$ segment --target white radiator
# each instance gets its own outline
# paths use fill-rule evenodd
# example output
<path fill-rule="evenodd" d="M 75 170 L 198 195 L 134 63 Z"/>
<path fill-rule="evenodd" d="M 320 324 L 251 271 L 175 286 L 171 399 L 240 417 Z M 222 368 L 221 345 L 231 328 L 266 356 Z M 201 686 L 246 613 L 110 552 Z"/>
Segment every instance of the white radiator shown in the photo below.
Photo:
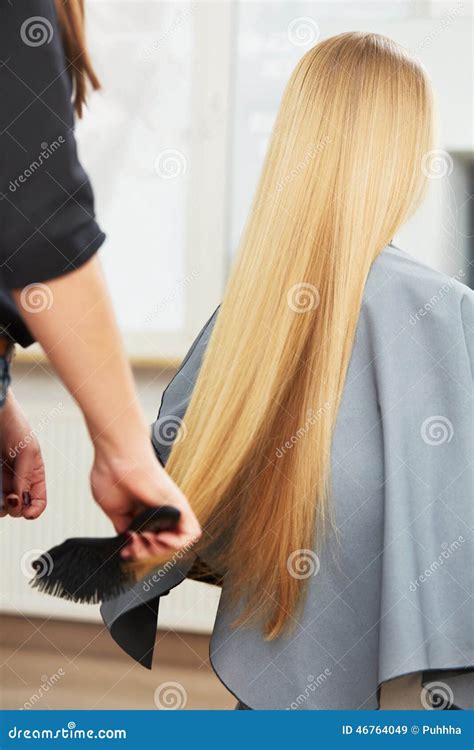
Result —
<path fill-rule="evenodd" d="M 63 601 L 31 589 L 27 582 L 32 573 L 31 562 L 41 552 L 73 536 L 106 536 L 114 533 L 109 521 L 93 502 L 89 487 L 89 472 L 92 461 L 92 451 L 80 412 L 50 371 L 40 366 L 16 366 L 14 374 L 15 392 L 29 418 L 30 424 L 37 434 L 42 447 L 47 473 L 48 507 L 43 516 L 33 522 L 20 519 L 0 518 L 0 609 L 5 612 L 44 617 L 100 621 L 99 607 L 94 605 L 81 605 Z M 211 633 L 220 592 L 214 587 L 186 580 L 162 600 L 160 607 L 160 626 L 183 631 Z M 151 422 L 156 414 L 160 401 L 162 388 L 166 385 L 167 379 L 157 379 L 156 373 L 145 372 L 137 376 L 141 398 Z"/>

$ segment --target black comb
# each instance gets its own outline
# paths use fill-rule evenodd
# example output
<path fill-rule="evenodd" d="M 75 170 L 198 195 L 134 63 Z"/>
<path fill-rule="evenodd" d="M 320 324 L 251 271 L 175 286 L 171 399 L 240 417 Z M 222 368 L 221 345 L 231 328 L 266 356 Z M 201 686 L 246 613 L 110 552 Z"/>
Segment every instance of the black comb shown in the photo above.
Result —
<path fill-rule="evenodd" d="M 77 602 L 95 604 L 116 597 L 136 582 L 135 578 L 119 553 L 128 543 L 127 532 L 113 537 L 103 538 L 72 538 L 44 553 L 31 564 L 36 574 L 29 583 L 40 591 L 60 598 Z M 175 529 L 180 519 L 180 511 L 172 506 L 164 506 L 145 510 L 134 518 L 128 530 L 140 533 L 147 531 L 158 533 Z"/>

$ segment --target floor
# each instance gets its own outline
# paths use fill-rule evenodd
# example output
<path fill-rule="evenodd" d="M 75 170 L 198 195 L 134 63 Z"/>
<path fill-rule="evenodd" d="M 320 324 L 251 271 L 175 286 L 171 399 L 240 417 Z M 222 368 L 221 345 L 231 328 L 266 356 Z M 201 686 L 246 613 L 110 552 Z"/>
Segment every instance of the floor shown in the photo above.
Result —
<path fill-rule="evenodd" d="M 158 631 L 153 669 L 149 671 L 134 662 L 119 649 L 102 626 L 94 624 L 0 615 L 0 709 L 7 709 L 209 709 L 232 710 L 236 700 L 222 685 L 213 672 L 208 660 L 208 637 L 200 635 Z"/>

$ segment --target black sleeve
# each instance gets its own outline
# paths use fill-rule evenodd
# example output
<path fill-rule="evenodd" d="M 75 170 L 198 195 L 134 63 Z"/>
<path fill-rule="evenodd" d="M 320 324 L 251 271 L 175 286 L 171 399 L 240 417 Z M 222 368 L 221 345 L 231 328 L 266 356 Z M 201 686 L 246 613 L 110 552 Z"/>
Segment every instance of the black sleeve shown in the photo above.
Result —
<path fill-rule="evenodd" d="M 63 275 L 81 266 L 97 251 L 105 237 L 95 221 L 93 194 L 89 181 L 78 160 L 73 129 L 74 121 L 71 99 L 72 89 L 53 0 L 0 0 L 0 284 L 9 290 Z"/>

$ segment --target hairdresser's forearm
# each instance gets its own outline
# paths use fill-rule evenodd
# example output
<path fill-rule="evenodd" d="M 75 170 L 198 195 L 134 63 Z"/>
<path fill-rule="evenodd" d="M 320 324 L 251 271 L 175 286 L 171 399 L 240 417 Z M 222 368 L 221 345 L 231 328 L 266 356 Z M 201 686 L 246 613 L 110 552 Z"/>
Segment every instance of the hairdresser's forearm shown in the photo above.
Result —
<path fill-rule="evenodd" d="M 131 372 L 125 354 L 99 261 L 94 258 L 76 271 L 48 282 L 50 307 L 41 311 L 25 310 L 21 302 L 21 290 L 14 292 L 18 307 L 33 335 L 40 343 L 66 386 L 81 407 L 92 439 L 113 449 L 119 449 L 148 430 L 146 423 L 137 400 Z"/>

